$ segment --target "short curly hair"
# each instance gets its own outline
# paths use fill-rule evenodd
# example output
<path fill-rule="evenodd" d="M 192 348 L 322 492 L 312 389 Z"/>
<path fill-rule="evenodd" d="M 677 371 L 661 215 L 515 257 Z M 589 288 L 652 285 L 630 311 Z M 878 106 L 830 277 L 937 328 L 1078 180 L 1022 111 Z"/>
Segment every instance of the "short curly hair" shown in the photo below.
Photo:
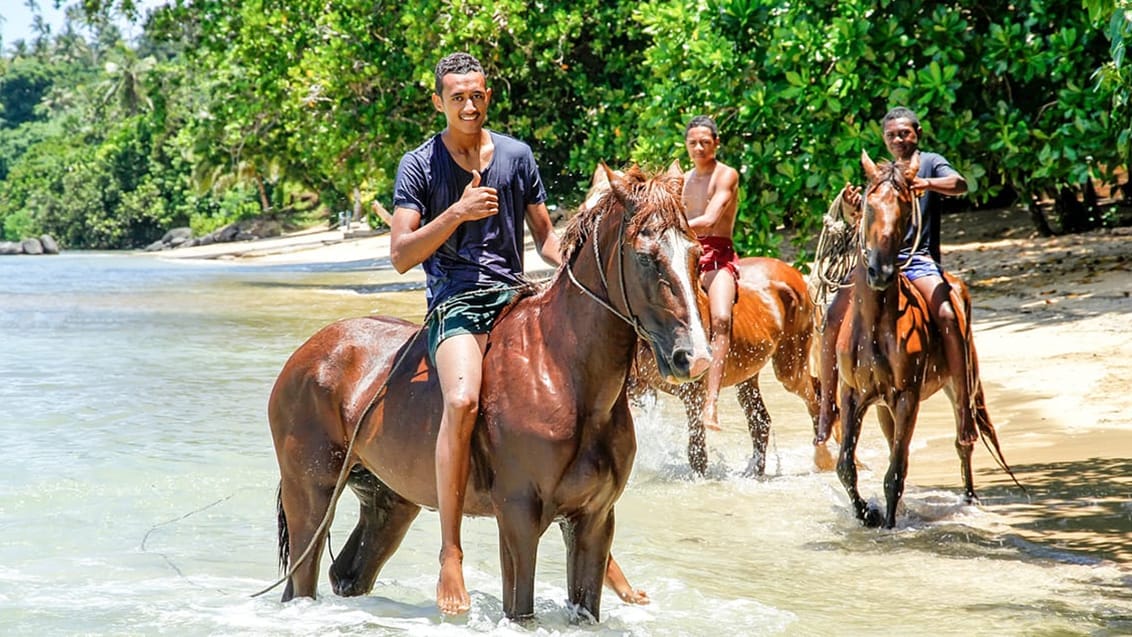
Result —
<path fill-rule="evenodd" d="M 486 75 L 482 66 L 478 60 L 470 54 L 463 52 L 457 52 L 449 55 L 440 60 L 435 67 L 435 93 L 442 96 L 442 79 L 445 75 L 452 74 L 464 74 L 476 72 Z"/>

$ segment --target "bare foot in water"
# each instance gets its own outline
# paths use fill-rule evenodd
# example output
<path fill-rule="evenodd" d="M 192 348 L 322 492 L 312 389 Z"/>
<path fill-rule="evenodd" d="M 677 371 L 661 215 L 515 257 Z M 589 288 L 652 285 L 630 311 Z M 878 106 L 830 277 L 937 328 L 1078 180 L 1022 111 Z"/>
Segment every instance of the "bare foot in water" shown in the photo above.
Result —
<path fill-rule="evenodd" d="M 718 423 L 717 415 L 713 414 L 709 415 L 704 413 L 702 420 L 705 429 L 718 432 L 722 430 Z"/>
<path fill-rule="evenodd" d="M 615 592 L 624 603 L 640 605 L 646 605 L 650 603 L 649 597 L 643 590 L 632 588 L 622 570 L 612 556 L 610 556 L 604 581 L 604 585 Z"/>
<path fill-rule="evenodd" d="M 648 596 L 643 590 L 630 588 L 626 590 L 617 592 L 618 595 L 625 603 L 639 605 L 648 605 L 651 601 Z"/>
<path fill-rule="evenodd" d="M 462 556 L 456 555 L 446 556 L 442 554 L 441 559 L 441 569 L 436 591 L 437 605 L 441 612 L 446 615 L 459 615 L 470 611 L 470 598 L 465 586 L 462 570 Z"/>

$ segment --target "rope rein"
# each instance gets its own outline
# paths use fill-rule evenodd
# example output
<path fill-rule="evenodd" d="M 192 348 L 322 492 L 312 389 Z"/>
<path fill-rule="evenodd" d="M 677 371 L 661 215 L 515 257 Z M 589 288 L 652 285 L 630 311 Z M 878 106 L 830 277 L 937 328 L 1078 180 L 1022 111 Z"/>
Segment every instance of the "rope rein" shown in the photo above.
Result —
<path fill-rule="evenodd" d="M 253 598 L 261 596 L 289 580 L 310 555 L 318 542 L 328 530 L 336 508 L 337 501 L 343 491 L 353 465 L 349 462 L 362 425 L 387 390 L 390 381 L 410 350 L 412 343 L 424 333 L 427 325 L 438 313 L 442 313 L 449 305 L 484 291 L 476 289 L 461 293 L 450 297 L 427 313 L 420 328 L 416 330 L 391 368 L 385 380 L 377 390 L 356 422 L 343 456 L 343 461 L 327 511 L 303 553 L 291 563 L 285 574 L 273 583 L 249 596 Z M 618 236 L 618 265 L 623 301 L 628 315 L 622 313 L 584 286 L 575 276 L 569 263 L 564 264 L 569 280 L 592 299 L 631 326 L 640 338 L 652 342 L 630 308 L 625 284 L 623 261 L 623 234 L 626 223 L 626 215 L 622 214 Z M 597 237 L 597 231 L 602 217 L 600 213 L 595 219 L 592 235 L 597 269 L 605 291 L 609 291 L 608 281 L 602 263 Z M 495 286 L 491 289 L 500 291 L 519 290 L 544 284 L 548 279 L 537 281 L 514 276 L 512 285 Z"/>
<path fill-rule="evenodd" d="M 626 223 L 626 215 L 622 214 L 618 236 L 618 269 L 623 303 L 626 309 L 626 314 L 618 310 L 609 302 L 603 299 L 589 289 L 577 279 L 569 262 L 564 264 L 569 280 L 587 296 L 632 327 L 639 338 L 651 343 L 652 339 L 632 312 L 628 299 L 623 266 L 623 235 Z M 597 237 L 597 231 L 604 213 L 600 213 L 596 215 L 592 231 L 596 266 L 607 295 L 609 291 L 609 286 L 602 262 Z"/>
<path fill-rule="evenodd" d="M 823 226 L 818 239 L 810 282 L 811 293 L 819 320 L 815 321 L 819 332 L 824 331 L 826 312 L 834 294 L 840 289 L 852 287 L 848 277 L 858 258 L 864 259 L 865 229 L 862 221 L 868 212 L 867 197 L 862 195 L 859 214 L 853 224 L 847 222 L 843 213 L 843 201 L 839 194 L 831 203 L 823 219 Z M 918 197 L 912 194 L 912 226 L 915 230 L 913 243 L 906 259 L 897 266 L 899 270 L 903 270 L 916 252 L 921 242 L 922 213 Z"/>

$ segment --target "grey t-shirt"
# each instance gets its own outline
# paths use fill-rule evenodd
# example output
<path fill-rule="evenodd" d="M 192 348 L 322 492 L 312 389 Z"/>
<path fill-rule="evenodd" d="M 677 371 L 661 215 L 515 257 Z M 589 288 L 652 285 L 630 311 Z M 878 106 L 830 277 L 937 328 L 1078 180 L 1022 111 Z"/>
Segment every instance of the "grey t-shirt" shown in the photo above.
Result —
<path fill-rule="evenodd" d="M 940 242 L 940 226 L 939 193 L 927 190 L 920 198 L 920 204 L 922 223 L 918 229 L 920 238 L 915 253 L 925 256 L 930 256 L 936 263 L 941 263 Z M 923 178 L 941 177 L 959 174 L 944 157 L 936 153 L 920 151 L 920 165 L 917 176 Z M 900 254 L 902 258 L 908 257 L 916 237 L 917 228 L 913 226 L 910 229 Z"/>
<path fill-rule="evenodd" d="M 527 206 L 546 201 L 546 194 L 532 151 L 527 144 L 502 134 L 489 131 L 494 147 L 491 163 L 481 171 L 481 186 L 496 188 L 499 202 L 499 214 L 487 218 L 462 223 L 441 248 L 421 264 L 426 273 L 428 310 L 456 294 L 512 282 L 523 272 L 523 225 Z M 417 148 L 406 153 L 401 160 L 394 185 L 394 206 L 420 211 L 423 226 L 459 200 L 472 175 L 457 164 L 437 134 Z"/>

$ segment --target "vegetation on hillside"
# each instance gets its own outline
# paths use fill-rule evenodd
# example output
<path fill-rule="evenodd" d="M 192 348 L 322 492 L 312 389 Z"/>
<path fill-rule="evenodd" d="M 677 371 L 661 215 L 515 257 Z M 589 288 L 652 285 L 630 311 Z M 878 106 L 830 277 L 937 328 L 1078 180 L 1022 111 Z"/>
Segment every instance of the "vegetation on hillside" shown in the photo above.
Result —
<path fill-rule="evenodd" d="M 575 207 L 598 160 L 660 168 L 675 159 L 688 163 L 682 145 L 683 126 L 693 114 L 712 114 L 722 127 L 721 159 L 740 169 L 742 199 L 737 240 L 744 254 L 776 254 L 783 227 L 799 238 L 813 237 L 831 196 L 848 181 L 860 181 L 859 151 L 884 156 L 878 120 L 891 105 L 907 105 L 921 114 L 927 134 L 924 146 L 947 155 L 970 181 L 974 206 L 1053 197 L 1056 215 L 1035 217 L 1044 230 L 1073 231 L 1118 222 L 1111 212 L 1093 205 L 1093 183 L 1114 184 L 1132 159 L 1132 72 L 1125 52 L 1132 37 L 1132 0 L 908 1 L 883 0 L 800 3 L 770 0 L 526 1 L 423 0 L 399 5 L 358 0 L 175 0 L 143 16 L 131 0 L 82 0 L 58 34 L 43 28 L 26 40 L 5 43 L 0 62 L 0 226 L 3 240 L 50 233 L 69 249 L 143 247 L 174 226 L 189 225 L 200 235 L 242 218 L 269 215 L 293 223 L 376 201 L 388 208 L 398 158 L 444 124 L 429 102 L 434 64 L 443 53 L 466 49 L 484 62 L 495 95 L 488 125 L 532 143 L 554 205 Z M 141 37 L 128 42 L 117 27 L 127 19 L 141 25 Z"/>

